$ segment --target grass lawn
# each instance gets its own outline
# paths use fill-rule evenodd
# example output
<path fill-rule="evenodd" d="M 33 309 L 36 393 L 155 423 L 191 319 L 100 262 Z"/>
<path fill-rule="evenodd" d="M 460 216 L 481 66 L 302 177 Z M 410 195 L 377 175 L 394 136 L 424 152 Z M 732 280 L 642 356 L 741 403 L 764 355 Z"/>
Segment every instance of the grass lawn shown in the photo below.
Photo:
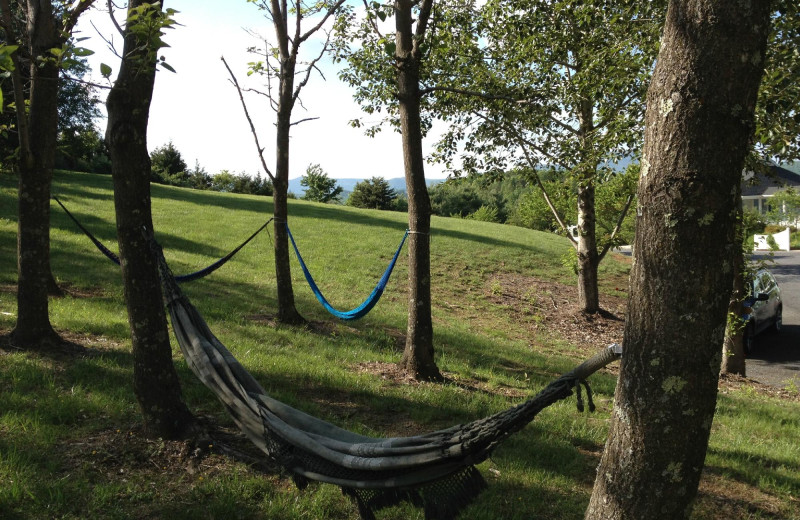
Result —
<path fill-rule="evenodd" d="M 433 314 L 437 363 L 448 379 L 444 385 L 404 381 L 392 368 L 401 355 L 406 325 L 406 255 L 401 257 L 381 302 L 362 320 L 344 323 L 331 318 L 317 303 L 294 259 L 292 269 L 297 308 L 312 323 L 307 329 L 277 325 L 272 243 L 264 232 L 218 272 L 182 287 L 217 335 L 273 397 L 353 431 L 380 436 L 411 435 L 470 421 L 521 402 L 612 338 L 621 341 L 620 320 L 586 321 L 573 311 L 575 276 L 560 264 L 569 245 L 565 238 L 510 226 L 434 217 L 432 224 Z M 357 519 L 356 508 L 332 485 L 313 485 L 300 493 L 287 477 L 231 460 L 211 444 L 143 439 L 131 383 L 132 366 L 127 321 L 118 267 L 104 258 L 53 202 L 51 244 L 53 273 L 69 294 L 51 300 L 51 322 L 63 336 L 88 348 L 83 355 L 36 354 L 8 348 L 0 351 L 0 519 L 117 519 L 166 518 Z M 723 383 L 701 490 L 693 519 L 800 518 L 800 398 L 795 391 L 777 392 L 743 379 Z M 544 410 L 534 422 L 505 442 L 479 468 L 490 485 L 461 516 L 466 519 L 582 519 L 607 431 L 616 379 L 613 367 L 592 377 L 598 410 L 594 414 L 578 413 L 572 398 Z M 406 215 L 290 200 L 290 226 L 308 266 L 329 301 L 340 310 L 354 308 L 367 296 L 384 270 L 406 227 Z M 155 232 L 176 275 L 198 270 L 227 253 L 272 215 L 272 198 L 223 194 L 152 185 Z M 52 192 L 111 250 L 117 251 L 110 176 L 57 172 Z M 16 178 L 0 174 L 0 335 L 14 327 L 16 307 Z M 214 430 L 244 449 L 221 405 L 191 374 L 175 344 L 174 357 L 188 406 Z M 601 266 L 603 307 L 622 313 L 630 260 L 614 255 Z M 421 512 L 407 505 L 379 512 L 381 519 L 422 519 Z"/>

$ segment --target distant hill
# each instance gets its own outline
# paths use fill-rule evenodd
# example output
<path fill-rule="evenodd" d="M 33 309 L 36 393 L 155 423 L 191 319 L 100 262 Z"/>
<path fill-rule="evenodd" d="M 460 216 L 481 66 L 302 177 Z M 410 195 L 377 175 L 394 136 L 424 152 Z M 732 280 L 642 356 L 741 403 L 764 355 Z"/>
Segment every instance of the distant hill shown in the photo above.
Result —
<path fill-rule="evenodd" d="M 340 179 L 336 179 L 337 185 L 342 187 L 344 191 L 344 200 L 352 192 L 356 184 L 364 180 L 360 178 L 344 178 Z M 289 179 L 289 192 L 294 193 L 297 197 L 301 197 L 305 193 L 305 189 L 301 184 L 301 177 Z M 389 185 L 398 193 L 406 193 L 405 178 L 393 178 L 388 180 Z M 429 187 L 444 181 L 444 179 L 428 179 L 426 182 Z"/>

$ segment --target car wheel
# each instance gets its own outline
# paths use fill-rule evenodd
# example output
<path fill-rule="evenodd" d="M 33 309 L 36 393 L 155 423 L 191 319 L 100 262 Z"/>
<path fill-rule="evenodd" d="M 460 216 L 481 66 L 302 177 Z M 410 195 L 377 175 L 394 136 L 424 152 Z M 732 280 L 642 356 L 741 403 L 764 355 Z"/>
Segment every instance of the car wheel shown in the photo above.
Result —
<path fill-rule="evenodd" d="M 755 329 L 753 323 L 748 323 L 743 333 L 743 348 L 745 355 L 750 355 L 753 350 L 755 339 Z"/>
<path fill-rule="evenodd" d="M 782 328 L 782 307 L 778 307 L 775 318 L 774 317 L 773 329 L 775 332 L 779 332 Z"/>

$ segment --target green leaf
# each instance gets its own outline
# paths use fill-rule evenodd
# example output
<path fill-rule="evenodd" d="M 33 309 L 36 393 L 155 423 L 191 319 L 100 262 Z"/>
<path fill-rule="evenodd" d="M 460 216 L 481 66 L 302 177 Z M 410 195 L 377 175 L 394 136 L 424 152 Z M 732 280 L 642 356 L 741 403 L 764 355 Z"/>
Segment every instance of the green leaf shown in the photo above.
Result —
<path fill-rule="evenodd" d="M 174 73 L 176 72 L 174 68 L 167 63 L 162 61 L 161 63 L 160 63 L 162 67 L 169 71 Z"/>
<path fill-rule="evenodd" d="M 74 48 L 73 53 L 75 56 L 84 57 L 93 55 L 95 53 L 93 50 L 86 48 L 81 47 L 78 47 Z"/>
<path fill-rule="evenodd" d="M 101 62 L 100 67 L 100 71 L 102 76 L 106 78 L 109 78 L 112 73 L 112 68 L 106 64 Z"/>
<path fill-rule="evenodd" d="M 385 21 L 386 19 L 386 13 L 382 11 L 378 11 L 377 14 L 381 21 Z"/>
<path fill-rule="evenodd" d="M 384 45 L 384 49 L 386 53 L 387 54 L 392 57 L 394 57 L 396 52 L 396 43 L 391 41 L 389 42 L 385 42 Z"/>

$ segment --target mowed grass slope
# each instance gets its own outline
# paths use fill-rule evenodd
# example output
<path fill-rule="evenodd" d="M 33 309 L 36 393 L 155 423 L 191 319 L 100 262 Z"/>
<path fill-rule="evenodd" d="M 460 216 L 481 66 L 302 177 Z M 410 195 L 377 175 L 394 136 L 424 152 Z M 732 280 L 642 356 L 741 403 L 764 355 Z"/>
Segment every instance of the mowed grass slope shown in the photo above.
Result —
<path fill-rule="evenodd" d="M 560 261 L 570 246 L 564 238 L 514 227 L 434 217 L 432 237 L 433 308 L 437 362 L 449 378 L 446 384 L 410 384 L 389 376 L 390 366 L 400 358 L 406 323 L 407 260 L 404 250 L 381 302 L 364 320 L 342 323 L 329 316 L 314 299 L 294 258 L 292 267 L 297 308 L 313 323 L 308 329 L 275 325 L 274 261 L 270 237 L 264 232 L 218 272 L 182 287 L 218 336 L 272 396 L 353 431 L 380 436 L 410 435 L 476 419 L 518 403 L 579 361 L 585 350 L 538 326 L 536 294 L 530 294 L 530 309 L 522 314 L 491 297 L 500 289 L 491 280 L 499 274 L 575 284 L 575 277 Z M 13 351 L 0 355 L 0 518 L 357 518 L 357 509 L 332 486 L 317 484 L 299 493 L 287 478 L 259 472 L 214 453 L 198 460 L 178 443 L 144 440 L 138 428 L 138 412 L 131 386 L 130 345 L 118 266 L 104 258 L 53 202 L 51 244 L 53 273 L 70 294 L 51 300 L 51 322 L 65 337 L 88 346 L 90 355 L 72 358 Z M 582 519 L 607 430 L 615 379 L 610 372 L 592 377 L 599 411 L 590 415 L 577 413 L 573 400 L 557 403 L 501 446 L 480 468 L 490 486 L 464 513 L 463 519 Z M 800 406 L 796 400 L 771 398 L 746 384 L 728 388 L 721 398 L 696 518 L 796 518 L 800 492 Z M 356 307 L 371 291 L 397 247 L 406 227 L 406 215 L 290 200 L 290 226 L 306 262 L 329 301 L 341 310 Z M 153 209 L 156 234 L 176 275 L 198 270 L 227 253 L 272 215 L 271 198 L 203 192 L 153 185 Z M 108 247 L 116 252 L 113 201 L 110 177 L 58 172 L 52 192 Z M 0 175 L 0 333 L 13 327 L 16 308 L 16 178 Z M 187 402 L 193 412 L 227 428 L 232 425 L 215 398 L 192 376 L 175 345 L 174 356 Z M 603 291 L 626 286 L 627 264 L 612 258 L 603 264 Z M 379 514 L 386 519 L 422 518 L 421 512 L 404 505 Z"/>

